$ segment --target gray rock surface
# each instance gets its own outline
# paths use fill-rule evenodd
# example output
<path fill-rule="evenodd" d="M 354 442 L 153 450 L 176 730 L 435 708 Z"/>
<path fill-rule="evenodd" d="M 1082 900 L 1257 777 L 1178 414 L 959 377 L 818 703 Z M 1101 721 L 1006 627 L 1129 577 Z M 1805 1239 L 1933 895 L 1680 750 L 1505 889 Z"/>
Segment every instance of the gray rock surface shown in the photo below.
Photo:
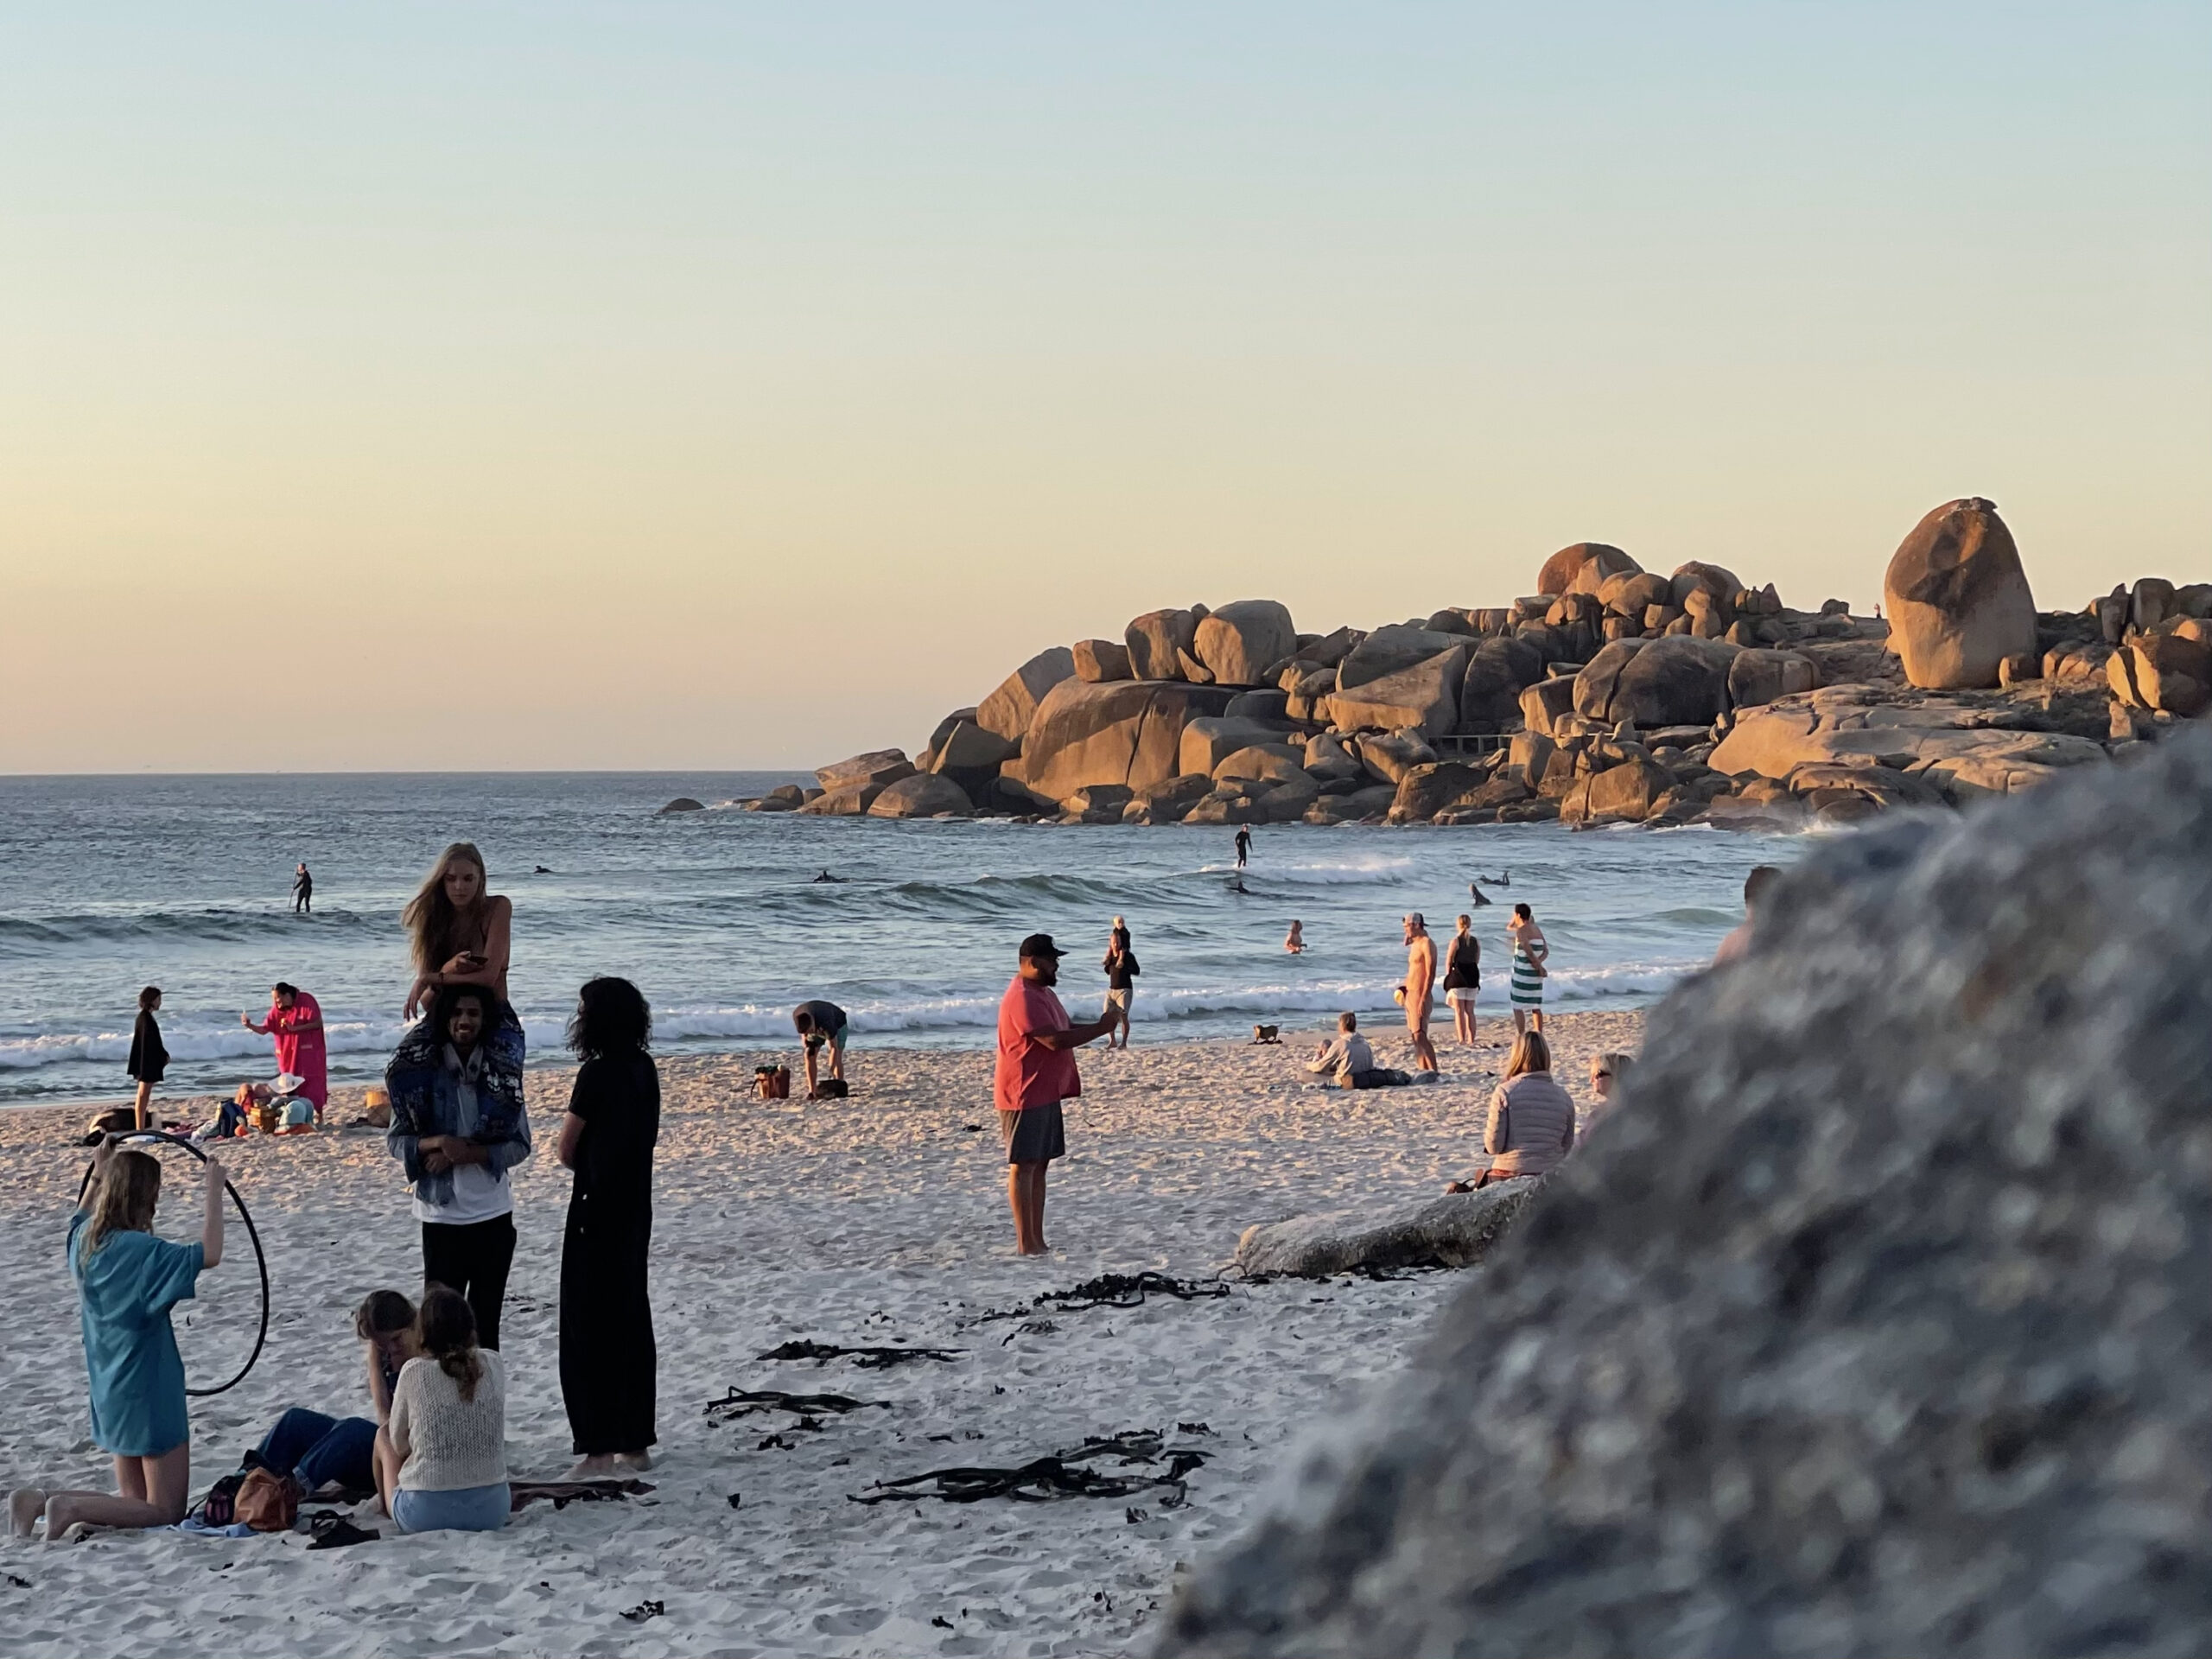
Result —
<path fill-rule="evenodd" d="M 1437 1261 L 1457 1268 L 1479 1261 L 1526 1208 L 1540 1182 L 1518 1179 L 1462 1195 L 1444 1195 L 1388 1207 L 1370 1205 L 1249 1226 L 1239 1239 L 1234 1265 L 1246 1274 L 1319 1277 L 1342 1273 L 1356 1267 L 1403 1268 Z"/>
<path fill-rule="evenodd" d="M 1904 818 L 1814 847 L 1771 890 L 1747 957 L 1681 987 L 1656 1012 L 1624 1102 L 1557 1174 L 1352 1435 L 1309 1460 L 1299 1484 L 1191 1581 L 1168 1618 L 1166 1654 L 2192 1654 L 2212 1649 L 2212 734 L 2190 732 L 2114 772 L 2063 777 L 2035 797 L 1948 818 Z"/>

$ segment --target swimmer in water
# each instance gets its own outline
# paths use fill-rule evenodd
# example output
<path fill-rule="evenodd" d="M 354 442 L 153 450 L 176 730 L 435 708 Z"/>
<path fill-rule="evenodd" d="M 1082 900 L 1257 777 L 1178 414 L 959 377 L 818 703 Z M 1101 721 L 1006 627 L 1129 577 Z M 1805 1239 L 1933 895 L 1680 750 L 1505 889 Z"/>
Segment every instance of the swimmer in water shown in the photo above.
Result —
<path fill-rule="evenodd" d="M 1302 921 L 1294 918 L 1290 924 L 1283 945 L 1286 953 L 1294 954 L 1302 953 L 1306 948 L 1302 935 Z"/>
<path fill-rule="evenodd" d="M 844 880 L 830 874 L 825 868 L 816 877 L 811 879 L 813 884 L 841 884 Z"/>

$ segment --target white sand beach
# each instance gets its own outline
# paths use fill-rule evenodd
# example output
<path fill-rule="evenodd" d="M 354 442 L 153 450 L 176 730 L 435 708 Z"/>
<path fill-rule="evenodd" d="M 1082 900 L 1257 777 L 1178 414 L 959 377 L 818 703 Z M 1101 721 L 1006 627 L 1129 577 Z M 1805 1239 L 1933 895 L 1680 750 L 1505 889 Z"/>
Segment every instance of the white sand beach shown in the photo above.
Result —
<path fill-rule="evenodd" d="M 752 1101 L 752 1054 L 665 1061 L 652 1287 L 660 1362 L 657 1491 L 626 1503 L 530 1507 L 503 1534 L 395 1536 L 308 1559 L 307 1537 L 108 1534 L 77 1546 L 0 1546 L 0 1611 L 11 1654 L 1087 1654 L 1142 1650 L 1179 1569 L 1235 1529 L 1303 1438 L 1341 1417 L 1410 1350 L 1461 1274 L 1236 1286 L 1227 1298 L 1039 1315 L 1051 1328 L 976 1319 L 1107 1272 L 1217 1273 L 1251 1222 L 1429 1194 L 1473 1162 L 1509 1026 L 1486 1019 L 1481 1050 L 1444 1049 L 1445 1084 L 1357 1094 L 1323 1088 L 1300 1070 L 1316 1033 L 1286 1033 L 1285 1046 L 1163 1045 L 1082 1054 L 1086 1090 L 1052 1183 L 1048 1259 L 1014 1257 L 985 1052 L 855 1050 L 849 1102 Z M 243 1385 L 192 1409 L 195 1496 L 292 1403 L 348 1415 L 367 1410 L 350 1311 L 370 1288 L 419 1284 L 418 1236 L 379 1134 L 358 1129 L 224 1144 L 268 1251 L 275 1305 L 268 1349 Z M 10 1483 L 110 1487 L 107 1461 L 92 1447 L 64 1226 L 86 1154 L 70 1143 L 84 1109 L 0 1114 L 0 1224 L 11 1312 L 0 1364 L 0 1474 Z M 518 1251 L 506 1306 L 510 1467 L 516 1478 L 558 1478 L 572 1460 L 557 1377 L 556 1275 L 568 1177 L 549 1156 L 568 1076 L 550 1068 L 531 1076 L 537 1155 L 518 1173 Z M 1133 1498 L 856 1503 L 871 1483 L 951 1465 L 1012 1465 L 1135 1428 L 1206 1452 L 1180 1509 Z M 242 1357 L 254 1310 L 252 1252 L 234 1227 L 229 1256 L 178 1318 L 186 1360 Z M 834 1391 L 880 1404 L 805 1430 L 779 1411 L 711 1427 L 702 1408 L 730 1388 Z M 958 1358 L 874 1370 L 754 1358 L 788 1340 L 956 1347 Z M 1581 1099 L 1589 1054 L 1637 1045 L 1639 1015 L 1587 1014 L 1554 1019 L 1559 1073 Z M 1402 1034 L 1376 1031 L 1383 1063 L 1405 1065 Z M 359 1116 L 359 1090 L 334 1096 L 334 1122 Z"/>

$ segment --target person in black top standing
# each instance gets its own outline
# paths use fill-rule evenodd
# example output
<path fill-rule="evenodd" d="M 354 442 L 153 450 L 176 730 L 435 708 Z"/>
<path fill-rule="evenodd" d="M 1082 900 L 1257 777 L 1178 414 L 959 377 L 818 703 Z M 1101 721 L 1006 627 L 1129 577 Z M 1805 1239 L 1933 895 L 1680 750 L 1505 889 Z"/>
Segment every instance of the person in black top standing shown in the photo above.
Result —
<path fill-rule="evenodd" d="M 1134 994 L 1134 979 L 1141 970 L 1131 945 L 1131 936 L 1122 916 L 1114 917 L 1109 950 L 1101 963 L 1108 975 L 1109 987 L 1105 1012 L 1108 1021 L 1108 1049 L 1128 1047 L 1129 1039 L 1131 1004 Z M 1117 1025 L 1120 1035 L 1118 1043 L 1113 1034 Z"/>
<path fill-rule="evenodd" d="M 311 904 L 313 887 L 313 878 L 307 865 L 302 861 L 297 866 L 292 892 L 295 900 L 295 914 L 311 914 Z"/>
<path fill-rule="evenodd" d="M 818 1062 L 820 1052 L 826 1046 L 830 1052 L 830 1077 L 842 1085 L 845 1083 L 844 1056 L 848 1017 L 842 1007 L 817 998 L 800 1003 L 793 1011 L 794 1026 L 803 1042 L 804 1074 L 809 1098 L 819 1098 Z M 842 1087 L 834 1092 L 842 1095 Z"/>
<path fill-rule="evenodd" d="M 1453 1015 L 1456 1039 L 1460 1046 L 1473 1046 L 1476 1042 L 1476 1000 L 1480 981 L 1480 943 L 1471 931 L 1471 918 L 1463 913 L 1457 918 L 1457 931 L 1450 946 L 1443 983 Z"/>
<path fill-rule="evenodd" d="M 1240 825 L 1235 836 L 1236 859 L 1236 868 L 1241 870 L 1247 867 L 1253 838 L 1249 825 Z"/>
<path fill-rule="evenodd" d="M 557 1160 L 575 1173 L 562 1258 L 559 1319 L 559 1371 L 578 1463 L 570 1479 L 650 1468 L 655 1427 L 657 1358 L 647 1284 L 654 1150 L 658 1136 L 660 1097 L 657 1068 L 650 1054 L 651 1010 L 639 991 L 627 980 L 601 976 L 582 986 L 567 1039 L 582 1062 L 558 1141 Z"/>
<path fill-rule="evenodd" d="M 136 1126 L 141 1131 L 149 1128 L 152 1088 L 162 1080 L 168 1058 L 156 1015 L 162 1003 L 162 991 L 157 986 L 147 986 L 139 993 L 138 1007 L 126 1071 L 137 1083 L 135 1098 Z"/>

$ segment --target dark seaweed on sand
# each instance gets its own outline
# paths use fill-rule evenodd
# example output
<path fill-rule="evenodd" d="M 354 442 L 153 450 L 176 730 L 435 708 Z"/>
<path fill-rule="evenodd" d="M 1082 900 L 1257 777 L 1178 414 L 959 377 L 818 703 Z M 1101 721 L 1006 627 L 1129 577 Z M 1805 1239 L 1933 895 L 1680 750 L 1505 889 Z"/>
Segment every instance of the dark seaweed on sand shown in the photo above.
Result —
<path fill-rule="evenodd" d="M 1121 1498 L 1145 1491 L 1160 1491 L 1160 1508 L 1177 1509 L 1187 1501 L 1186 1475 L 1208 1461 L 1208 1453 L 1193 1448 L 1166 1446 L 1160 1433 L 1142 1430 L 1089 1439 L 1077 1447 L 1013 1467 L 963 1466 L 943 1469 L 874 1484 L 867 1492 L 848 1495 L 850 1501 L 866 1504 L 936 1497 L 950 1503 L 971 1503 L 1001 1496 L 1024 1502 L 1046 1502 L 1063 1497 Z M 1109 1473 L 1084 1465 L 1110 1459 L 1123 1465 L 1155 1463 L 1164 1456 L 1168 1461 L 1165 1473 Z"/>
<path fill-rule="evenodd" d="M 1050 1304 L 1055 1311 L 1072 1313 L 1099 1307 L 1130 1309 L 1142 1305 L 1149 1295 L 1167 1295 L 1183 1300 L 1215 1299 L 1230 1294 L 1230 1286 L 1220 1279 L 1183 1281 L 1155 1271 L 1145 1270 L 1134 1274 L 1111 1274 L 1103 1275 L 1064 1291 L 1047 1291 L 1035 1295 L 1028 1307 L 988 1311 L 968 1323 L 980 1324 L 1008 1319 L 1027 1319 L 1033 1310 Z"/>
<path fill-rule="evenodd" d="M 721 1399 L 707 1402 L 703 1414 L 713 1422 L 726 1422 L 767 1410 L 783 1410 L 804 1417 L 816 1414 L 842 1414 L 873 1407 L 888 1408 L 888 1402 L 862 1401 L 836 1394 L 796 1394 L 776 1390 L 740 1390 L 732 1386 Z"/>
<path fill-rule="evenodd" d="M 948 1362 L 963 1355 L 967 1351 L 923 1347 L 844 1346 L 817 1343 L 807 1338 L 787 1342 L 757 1357 L 761 1361 L 813 1360 L 819 1364 L 837 1357 L 851 1357 L 863 1369 L 882 1368 L 924 1358 Z"/>

